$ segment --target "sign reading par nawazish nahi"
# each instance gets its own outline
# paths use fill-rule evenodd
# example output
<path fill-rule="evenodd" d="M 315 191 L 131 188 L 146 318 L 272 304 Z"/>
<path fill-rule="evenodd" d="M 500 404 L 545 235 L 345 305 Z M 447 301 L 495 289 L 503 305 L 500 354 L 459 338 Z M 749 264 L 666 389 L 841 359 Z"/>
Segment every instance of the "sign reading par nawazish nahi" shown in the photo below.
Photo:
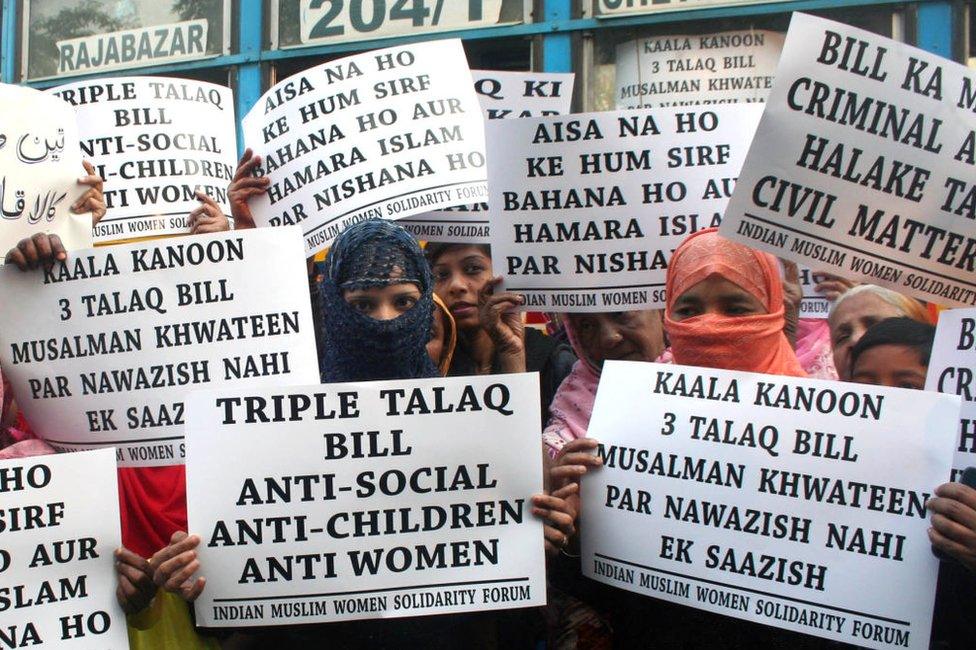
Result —
<path fill-rule="evenodd" d="M 473 70 L 474 86 L 487 120 L 562 115 L 570 112 L 575 74 L 571 73 L 550 73 Z M 480 202 L 452 207 L 401 220 L 400 224 L 421 240 L 432 242 L 473 244 L 489 244 L 492 217 L 487 201 L 487 188 L 478 188 Z"/>
<path fill-rule="evenodd" d="M 121 544 L 117 470 L 113 451 L 99 450 L 70 454 L 55 454 L 0 461 L 0 648 L 53 648 L 87 650 L 125 650 L 129 648 L 125 615 L 116 598 L 117 583 L 114 552 Z"/>
<path fill-rule="evenodd" d="M 215 200 L 224 214 L 229 214 L 227 190 L 236 166 L 236 137 L 233 94 L 229 88 L 205 82 L 161 77 L 123 77 L 71 83 L 48 90 L 73 106 L 79 127 L 80 144 L 85 157 L 95 165 L 97 174 L 106 180 L 104 193 L 107 213 L 95 228 L 95 240 L 100 243 L 144 237 L 188 233 L 188 214 L 201 205 L 194 193 L 199 189 Z"/>
<path fill-rule="evenodd" d="M 667 264 L 673 251 L 689 233 L 719 224 L 762 109 L 760 105 L 732 104 L 700 109 L 666 108 L 486 122 L 489 168 L 489 204 L 499 216 L 492 224 L 491 252 L 508 289 L 525 295 L 525 308 L 572 312 L 592 312 L 648 309 L 664 306 Z"/>
<path fill-rule="evenodd" d="M 542 521 L 532 515 L 531 496 L 543 490 L 537 373 L 335 384 L 281 389 L 200 391 L 190 395 L 187 437 L 187 501 L 189 529 L 202 537 L 198 552 L 208 585 L 195 604 L 197 620 L 205 626 L 224 627 L 304 624 L 343 620 L 406 617 L 537 606 L 547 602 Z M 229 448 L 239 451 L 233 464 L 222 462 Z M 269 435 L 287 443 L 268 446 Z"/>
<path fill-rule="evenodd" d="M 303 254 L 298 228 L 248 230 L 99 248 L 72 253 L 50 269 L 25 272 L 5 267 L 0 285 L 0 304 L 17 305 L 17 309 L 0 310 L 0 362 L 20 407 L 37 435 L 60 451 L 115 446 L 120 467 L 182 464 L 184 456 L 184 399 L 190 389 L 208 384 L 308 383 L 319 377 Z"/>
<path fill-rule="evenodd" d="M 604 367 L 588 434 L 599 441 L 603 467 L 587 474 L 582 483 L 582 507 L 587 517 L 582 529 L 583 570 L 586 576 L 629 591 L 741 619 L 870 648 L 928 648 L 939 562 L 931 552 L 925 503 L 948 475 L 960 403 L 957 396 L 867 385 L 661 364 L 609 361 Z"/>
<path fill-rule="evenodd" d="M 160 25 L 57 41 L 59 75 L 77 75 L 202 58 L 206 56 L 208 24 L 206 18 L 170 24 Z"/>
<path fill-rule="evenodd" d="M 268 191 L 252 200 L 254 219 L 260 225 L 302 225 L 308 255 L 325 249 L 347 225 L 372 218 L 398 219 L 441 208 L 472 203 L 483 189 L 486 181 L 483 118 L 460 40 L 454 39 L 397 47 L 360 54 L 311 68 L 272 87 L 242 121 L 245 143 L 262 157 L 261 171 L 270 177 Z"/>
<path fill-rule="evenodd" d="M 794 13 L 773 90 L 721 227 L 724 236 L 814 268 L 820 268 L 850 279 L 876 283 L 936 304 L 963 306 L 976 304 L 976 184 L 972 180 L 976 157 L 976 76 L 968 68 L 890 39 L 820 18 Z"/>

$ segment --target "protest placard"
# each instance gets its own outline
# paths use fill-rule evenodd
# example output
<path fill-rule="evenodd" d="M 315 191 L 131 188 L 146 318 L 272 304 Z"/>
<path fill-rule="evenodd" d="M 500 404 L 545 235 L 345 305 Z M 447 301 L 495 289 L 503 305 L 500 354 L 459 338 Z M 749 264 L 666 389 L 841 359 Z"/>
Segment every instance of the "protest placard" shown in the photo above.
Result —
<path fill-rule="evenodd" d="M 823 293 L 817 291 L 816 288 L 820 282 L 818 273 L 808 268 L 799 267 L 800 285 L 802 293 L 799 311 L 799 318 L 816 319 L 822 320 L 828 318 L 831 304 Z"/>
<path fill-rule="evenodd" d="M 724 236 L 798 262 L 856 280 L 870 281 L 928 301 L 954 306 L 976 304 L 976 185 L 970 181 L 976 160 L 976 74 L 961 65 L 872 33 L 812 16 L 794 13 L 771 95 L 720 230 Z"/>
<path fill-rule="evenodd" d="M 91 214 L 75 215 L 68 209 L 88 188 L 77 183 L 78 178 L 85 175 L 78 142 L 75 118 L 69 106 L 37 90 L 0 83 L 0 209 L 0 259 L 21 240 L 38 232 L 56 233 L 68 250 L 90 247 L 92 241 Z"/>
<path fill-rule="evenodd" d="M 184 397 L 195 387 L 211 383 L 248 385 L 309 383 L 319 377 L 305 266 L 298 229 L 280 230 L 264 229 L 188 237 L 80 251 L 49 269 L 25 273 L 11 267 L 0 270 L 0 304 L 17 306 L 0 311 L 0 363 L 20 406 L 36 433 L 57 449 L 73 450 L 114 445 L 120 466 L 170 465 L 183 463 Z"/>
<path fill-rule="evenodd" d="M 302 225 L 308 255 L 323 250 L 347 225 L 371 218 L 397 219 L 441 208 L 471 203 L 483 196 L 486 177 L 483 120 L 460 40 L 453 39 L 409 45 L 364 53 L 320 65 L 284 80 L 267 91 L 243 120 L 245 143 L 262 157 L 260 171 L 270 176 L 268 191 L 251 201 L 257 225 Z"/>
<path fill-rule="evenodd" d="M 486 119 L 501 119 L 566 114 L 570 112 L 575 74 L 569 73 L 550 73 L 473 70 L 474 85 Z M 490 244 L 491 215 L 487 201 L 487 188 L 483 189 L 481 202 L 452 207 L 400 220 L 400 224 L 421 240 L 447 243 Z"/>
<path fill-rule="evenodd" d="M 227 188 L 233 177 L 237 154 L 233 96 L 229 88 L 201 81 L 160 77 L 123 77 L 83 81 L 60 86 L 49 91 L 74 106 L 82 152 L 106 181 L 104 194 L 108 213 L 95 228 L 95 241 L 107 242 L 144 237 L 185 233 L 189 231 L 187 216 L 201 204 L 194 194 L 199 189 L 213 198 L 228 216 Z"/>
<path fill-rule="evenodd" d="M 769 94 L 784 39 L 784 34 L 765 30 L 745 30 L 701 35 L 663 35 L 623 42 L 617 47 L 615 77 L 617 109 L 626 109 L 742 102 L 763 102 Z"/>
<path fill-rule="evenodd" d="M 976 309 L 956 309 L 944 311 L 940 313 L 926 380 L 926 390 L 955 394 L 961 396 L 962 404 L 951 474 L 948 480 L 959 481 L 961 474 L 966 468 L 976 466 L 976 373 Z"/>
<path fill-rule="evenodd" d="M 203 539 L 197 551 L 207 586 L 195 605 L 198 624 L 219 627 L 283 625 L 369 618 L 388 618 L 536 606 L 546 603 L 544 546 L 541 521 L 531 514 L 531 496 L 542 490 L 537 374 L 524 374 L 340 384 L 273 390 L 196 391 L 189 399 L 187 481 L 189 529 Z M 234 464 L 220 462 L 231 447 L 237 453 Z"/>
<path fill-rule="evenodd" d="M 115 457 L 111 449 L 69 454 L 56 454 L 0 461 L 0 623 L 0 648 L 54 648 L 104 650 L 123 650 L 129 648 L 125 615 L 116 598 L 117 582 L 114 551 L 121 546 L 119 504 Z"/>
<path fill-rule="evenodd" d="M 689 233 L 719 224 L 762 109 L 759 105 L 737 104 L 710 107 L 706 110 L 669 108 L 486 122 L 489 168 L 489 204 L 499 215 L 490 228 L 495 272 L 504 275 L 507 290 L 525 294 L 525 308 L 569 312 L 637 310 L 664 306 L 666 268 L 672 252 Z"/>
<path fill-rule="evenodd" d="M 583 479 L 583 574 L 623 589 L 712 612 L 862 646 L 928 648 L 939 560 L 931 554 L 925 502 L 947 476 L 959 404 L 957 396 L 875 386 L 671 365 L 613 361 L 605 364 L 588 434 L 600 441 L 604 466 Z"/>

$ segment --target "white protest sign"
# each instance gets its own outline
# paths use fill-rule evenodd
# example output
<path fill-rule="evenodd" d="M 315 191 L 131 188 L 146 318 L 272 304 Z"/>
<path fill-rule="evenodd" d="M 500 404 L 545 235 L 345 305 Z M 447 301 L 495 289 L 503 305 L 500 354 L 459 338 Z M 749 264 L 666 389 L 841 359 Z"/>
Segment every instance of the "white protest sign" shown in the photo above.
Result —
<path fill-rule="evenodd" d="M 14 85 L 0 84 L 0 201 L 0 259 L 21 240 L 38 232 L 57 233 L 68 250 L 90 247 L 92 242 L 91 213 L 75 215 L 68 209 L 89 187 L 77 184 L 78 178 L 85 175 L 77 135 L 77 128 L 72 110 L 61 102 L 39 91 Z"/>
<path fill-rule="evenodd" d="M 56 454 L 0 461 L 0 603 L 0 646 L 7 648 L 52 648 L 104 650 L 123 650 L 129 647 L 125 614 L 118 603 L 114 551 L 121 546 L 120 520 L 116 463 L 112 450 L 98 450 L 74 454 Z"/>
<path fill-rule="evenodd" d="M 970 181 L 976 160 L 976 74 L 963 66 L 870 32 L 795 12 L 764 114 L 721 227 L 723 236 L 815 268 L 821 268 L 851 279 L 876 283 L 925 300 L 954 305 L 976 305 L 976 184 Z"/>
<path fill-rule="evenodd" d="M 769 93 L 784 39 L 782 34 L 765 30 L 748 30 L 702 35 L 676 35 L 658 36 L 624 42 L 617 47 L 615 83 L 616 87 L 616 108 L 621 109 L 742 102 L 764 102 Z"/>
<path fill-rule="evenodd" d="M 22 410 L 37 434 L 57 449 L 70 450 L 115 446 L 120 466 L 181 465 L 184 457 L 184 398 L 195 387 L 208 384 L 258 386 L 264 384 L 296 384 L 319 380 L 319 373 L 305 268 L 298 229 L 279 230 L 254 230 L 197 236 L 79 251 L 47 271 L 21 272 L 11 267 L 0 270 L 0 304 L 18 306 L 0 311 L 0 363 Z"/>
<path fill-rule="evenodd" d="M 251 201 L 256 224 L 264 226 L 302 224 L 307 255 L 323 250 L 347 225 L 371 218 L 396 219 L 449 206 L 469 203 L 483 195 L 485 179 L 484 132 L 482 115 L 459 39 L 417 44 L 364 53 L 317 66 L 277 84 L 265 94 L 243 120 L 244 141 L 262 158 L 260 171 L 271 178 L 267 192 Z"/>
<path fill-rule="evenodd" d="M 228 216 L 227 188 L 233 177 L 237 152 L 233 97 L 229 88 L 201 81 L 156 77 L 122 77 L 72 83 L 48 90 L 74 106 L 83 154 L 96 166 L 96 172 L 106 180 L 104 194 L 108 213 L 95 228 L 96 242 L 108 242 L 142 237 L 187 233 L 189 229 L 187 219 L 190 212 L 201 205 L 194 192 L 199 189 L 212 197 Z"/>
<path fill-rule="evenodd" d="M 926 390 L 936 391 L 959 395 L 962 400 L 962 408 L 954 447 L 955 452 L 950 480 L 959 482 L 962 471 L 969 467 L 976 466 L 976 370 L 976 309 L 945 310 L 940 313 L 926 380 Z"/>
<path fill-rule="evenodd" d="M 924 503 L 946 478 L 959 405 L 957 396 L 866 385 L 670 365 L 612 361 L 605 365 L 588 434 L 600 441 L 604 467 L 583 479 L 583 574 L 615 587 L 730 616 L 866 647 L 928 648 L 938 567 L 926 533 L 929 523 Z"/>
<path fill-rule="evenodd" d="M 365 618 L 388 618 L 536 606 L 546 603 L 545 564 L 542 522 L 531 514 L 531 496 L 542 490 L 537 374 L 510 375 L 338 384 L 275 390 L 194 392 L 189 399 L 187 485 L 189 529 L 203 538 L 197 551 L 208 585 L 196 603 L 197 623 L 211 628 L 312 623 Z M 222 462 L 231 447 L 237 452 L 234 463 Z"/>
<path fill-rule="evenodd" d="M 642 13 L 652 13 L 725 6 L 757 4 L 766 0 L 596 0 L 597 16 L 611 16 Z"/>
<path fill-rule="evenodd" d="M 59 75 L 74 75 L 175 62 L 206 57 L 208 23 L 207 19 L 196 19 L 177 23 L 158 25 L 57 41 Z"/>
<path fill-rule="evenodd" d="M 798 316 L 802 318 L 823 320 L 828 318 L 831 304 L 826 296 L 816 290 L 820 282 L 818 273 L 808 268 L 800 267 L 799 270 L 802 295 Z"/>
<path fill-rule="evenodd" d="M 486 119 L 502 119 L 566 114 L 570 112 L 575 74 L 571 73 L 551 73 L 472 70 L 474 85 Z M 482 202 L 452 207 L 401 220 L 400 224 L 419 239 L 433 242 L 479 244 L 489 244 L 491 215 L 487 201 L 487 188 L 483 188 Z"/>
<path fill-rule="evenodd" d="M 689 233 L 719 224 L 761 112 L 761 106 L 741 104 L 709 107 L 705 110 L 667 108 L 486 122 L 489 168 L 489 204 L 499 216 L 492 224 L 491 244 L 497 272 L 505 277 L 506 289 L 526 295 L 525 308 L 571 312 L 637 310 L 664 306 L 666 268 L 672 252 Z"/>

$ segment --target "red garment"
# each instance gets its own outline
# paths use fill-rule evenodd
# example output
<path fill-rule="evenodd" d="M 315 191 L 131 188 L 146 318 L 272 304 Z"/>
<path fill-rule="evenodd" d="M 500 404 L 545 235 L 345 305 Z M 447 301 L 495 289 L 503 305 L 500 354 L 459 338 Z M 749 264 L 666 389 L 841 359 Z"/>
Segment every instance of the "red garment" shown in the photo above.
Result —
<path fill-rule="evenodd" d="M 123 546 L 146 558 L 150 558 L 153 554 L 167 545 L 173 532 L 187 529 L 185 470 L 183 465 L 157 467 L 118 468 L 119 492 Z"/>
<path fill-rule="evenodd" d="M 675 362 L 685 365 L 793 376 L 806 376 L 784 333 L 785 317 L 782 282 L 775 257 L 720 237 L 714 227 L 696 233 L 685 239 L 672 256 L 667 273 L 665 325 Z M 766 314 L 733 317 L 708 313 L 677 321 L 671 319 L 674 302 L 691 287 L 716 274 L 756 296 L 767 310 Z"/>

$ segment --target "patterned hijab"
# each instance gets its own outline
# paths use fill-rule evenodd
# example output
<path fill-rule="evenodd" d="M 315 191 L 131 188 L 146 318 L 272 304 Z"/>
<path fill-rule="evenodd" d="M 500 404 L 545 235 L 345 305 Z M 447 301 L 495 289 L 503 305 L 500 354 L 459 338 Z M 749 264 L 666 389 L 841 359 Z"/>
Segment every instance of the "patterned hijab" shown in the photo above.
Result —
<path fill-rule="evenodd" d="M 432 326 L 433 284 L 430 269 L 418 244 L 409 232 L 392 222 L 380 219 L 371 219 L 347 227 L 335 240 L 325 262 L 325 274 L 320 289 L 322 297 L 323 349 L 321 353 L 320 366 L 323 383 L 435 377 L 438 373 L 426 350 Z M 421 300 L 408 311 L 391 320 L 381 321 L 356 311 L 344 300 L 343 291 L 414 283 L 421 291 Z"/>

